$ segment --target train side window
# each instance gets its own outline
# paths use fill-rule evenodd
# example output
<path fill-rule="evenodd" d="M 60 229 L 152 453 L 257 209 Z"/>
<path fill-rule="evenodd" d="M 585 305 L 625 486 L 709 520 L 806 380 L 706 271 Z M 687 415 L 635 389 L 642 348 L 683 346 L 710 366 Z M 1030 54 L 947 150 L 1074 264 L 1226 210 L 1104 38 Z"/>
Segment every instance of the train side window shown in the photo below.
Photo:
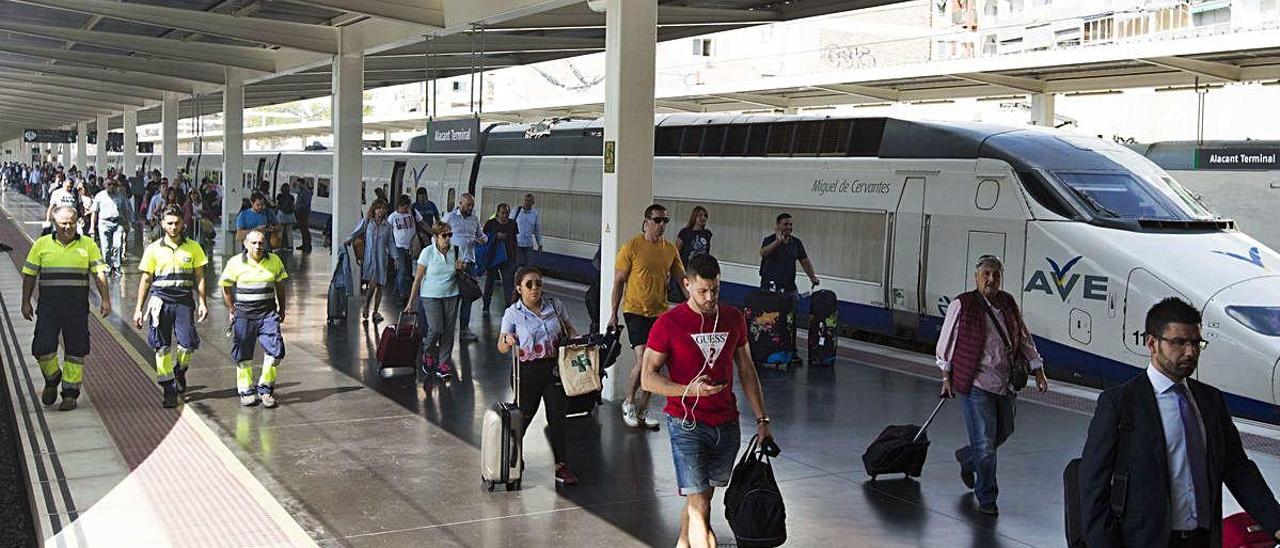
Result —
<path fill-rule="evenodd" d="M 361 202 L 362 206 L 367 205 L 367 198 L 366 193 L 368 184 L 367 181 L 362 181 L 361 192 Z"/>
<path fill-rule="evenodd" d="M 750 126 L 744 125 L 733 125 L 728 127 L 725 134 L 722 156 L 742 156 L 747 148 L 748 135 L 750 131 Z"/>
<path fill-rule="evenodd" d="M 852 120 L 829 120 L 824 123 L 818 153 L 820 155 L 827 155 L 842 156 L 846 154 L 849 148 L 849 138 L 852 127 Z"/>
<path fill-rule="evenodd" d="M 720 156 L 724 149 L 726 130 L 724 125 L 707 126 L 704 134 L 701 152 L 701 156 Z"/>
<path fill-rule="evenodd" d="M 316 196 L 326 198 L 330 197 L 330 188 L 331 180 L 327 178 L 319 178 L 316 188 Z"/>
<path fill-rule="evenodd" d="M 659 127 L 656 132 L 655 137 L 655 156 L 674 156 L 679 155 L 681 148 L 681 140 L 684 128 L 682 127 Z"/>
<path fill-rule="evenodd" d="M 745 155 L 748 156 L 764 156 L 767 149 L 769 140 L 768 137 L 771 130 L 771 124 L 754 124 L 749 126 L 749 130 Z"/>
<path fill-rule="evenodd" d="M 685 156 L 694 156 L 698 155 L 702 145 L 703 137 L 705 133 L 705 127 L 701 126 L 689 127 L 685 129 L 684 135 L 680 149 L 680 155 Z"/>
<path fill-rule="evenodd" d="M 811 156 L 818 155 L 821 138 L 823 122 L 819 121 L 810 121 L 808 122 L 801 122 L 796 125 L 793 155 Z"/>
<path fill-rule="evenodd" d="M 449 188 L 447 194 L 447 206 L 446 211 L 453 211 L 455 208 L 456 194 L 456 190 L 453 188 Z"/>
<path fill-rule="evenodd" d="M 772 127 L 770 131 L 767 144 L 766 155 L 771 156 L 784 156 L 792 154 L 793 140 L 795 129 L 797 124 L 793 122 L 785 122 L 783 123 L 770 124 Z"/>
<path fill-rule="evenodd" d="M 1077 219 L 1080 217 L 1068 206 L 1039 174 L 1033 171 L 1018 171 L 1017 175 L 1023 186 L 1037 203 L 1057 214 L 1068 219 Z"/>

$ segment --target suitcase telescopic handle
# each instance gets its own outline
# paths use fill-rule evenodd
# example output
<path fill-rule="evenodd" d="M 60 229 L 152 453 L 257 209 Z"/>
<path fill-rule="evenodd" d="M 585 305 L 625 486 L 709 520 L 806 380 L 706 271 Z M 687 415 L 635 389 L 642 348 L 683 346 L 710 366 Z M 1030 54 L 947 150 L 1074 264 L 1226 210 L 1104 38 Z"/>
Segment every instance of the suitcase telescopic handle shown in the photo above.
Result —
<path fill-rule="evenodd" d="M 917 442 L 921 436 L 923 436 L 947 400 L 946 398 L 941 398 L 935 408 L 923 424 L 915 436 L 912 440 L 912 443 Z"/>

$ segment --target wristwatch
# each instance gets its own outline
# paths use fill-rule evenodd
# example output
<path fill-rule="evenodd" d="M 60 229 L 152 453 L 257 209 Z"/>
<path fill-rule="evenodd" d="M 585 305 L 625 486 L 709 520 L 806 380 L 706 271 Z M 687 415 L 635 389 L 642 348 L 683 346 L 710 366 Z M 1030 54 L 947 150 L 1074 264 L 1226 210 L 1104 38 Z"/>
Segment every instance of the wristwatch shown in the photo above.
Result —
<path fill-rule="evenodd" d="M 767 415 L 757 419 L 756 423 L 759 424 L 768 424 L 772 421 L 770 419 Z"/>

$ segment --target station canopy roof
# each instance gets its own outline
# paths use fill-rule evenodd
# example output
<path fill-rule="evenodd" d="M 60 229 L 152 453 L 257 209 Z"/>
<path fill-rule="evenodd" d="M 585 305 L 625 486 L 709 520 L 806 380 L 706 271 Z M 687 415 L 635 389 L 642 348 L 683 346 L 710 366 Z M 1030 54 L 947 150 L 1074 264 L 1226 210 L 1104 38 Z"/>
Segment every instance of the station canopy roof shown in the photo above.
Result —
<path fill-rule="evenodd" d="M 365 51 L 365 89 L 422 81 L 426 78 L 428 37 L 434 78 L 470 73 L 480 66 L 473 54 L 483 33 L 485 70 L 565 58 L 604 50 L 605 17 L 580 0 L 510 0 L 482 2 L 471 0 L 157 0 L 119 2 L 111 0 L 0 0 L 0 139 L 14 138 L 25 128 L 56 128 L 87 120 L 93 132 L 97 115 L 110 116 L 109 129 L 122 128 L 122 111 L 139 108 L 138 125 L 160 122 L 159 104 L 165 91 L 180 94 L 180 118 L 220 112 L 227 68 L 244 71 L 246 108 L 324 96 L 331 94 L 331 63 L 341 44 Z M 658 41 L 897 3 L 903 0 L 658 0 Z"/>

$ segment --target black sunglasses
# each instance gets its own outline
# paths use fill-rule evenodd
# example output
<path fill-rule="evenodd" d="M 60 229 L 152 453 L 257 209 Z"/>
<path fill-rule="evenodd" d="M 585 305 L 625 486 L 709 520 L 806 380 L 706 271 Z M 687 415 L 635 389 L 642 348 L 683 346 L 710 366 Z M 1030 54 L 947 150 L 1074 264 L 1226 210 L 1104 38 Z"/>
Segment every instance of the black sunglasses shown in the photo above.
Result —
<path fill-rule="evenodd" d="M 454 234 L 451 232 L 447 232 L 445 233 L 440 234 L 437 236 L 444 237 L 450 237 Z"/>
<path fill-rule="evenodd" d="M 658 224 L 665 224 L 670 222 L 670 217 L 653 217 L 649 219 Z"/>

